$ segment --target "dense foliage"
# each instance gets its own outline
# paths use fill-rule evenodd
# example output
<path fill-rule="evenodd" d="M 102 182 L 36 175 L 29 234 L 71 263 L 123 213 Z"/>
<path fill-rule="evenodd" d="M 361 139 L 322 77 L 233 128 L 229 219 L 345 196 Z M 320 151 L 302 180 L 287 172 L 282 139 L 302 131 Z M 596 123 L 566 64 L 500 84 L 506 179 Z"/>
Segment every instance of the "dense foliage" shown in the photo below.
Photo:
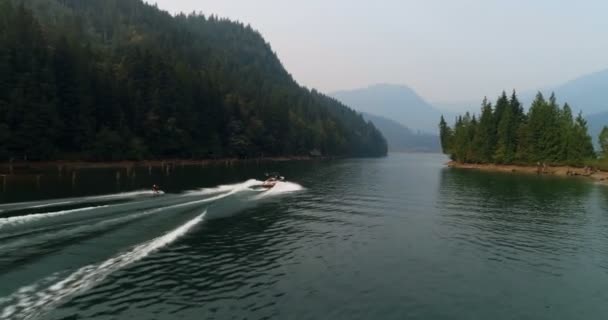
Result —
<path fill-rule="evenodd" d="M 580 114 L 574 119 L 570 106 L 566 103 L 563 107 L 559 106 L 554 95 L 547 100 L 539 92 L 526 114 L 514 91 L 510 98 L 503 92 L 497 100 L 494 106 L 485 98 L 482 104 L 481 112 L 478 117 L 468 113 L 457 118 L 452 129 L 442 117 L 439 126 L 443 151 L 450 155 L 453 160 L 465 163 L 530 164 L 540 163 L 582 165 L 587 160 L 595 158 L 592 140 L 588 133 L 586 120 Z"/>
<path fill-rule="evenodd" d="M 314 154 L 353 156 L 380 156 L 386 154 L 386 142 L 377 129 L 360 115 L 333 99 L 299 86 L 285 70 L 269 46 L 257 32 L 242 24 L 199 14 L 173 16 L 139 0 L 0 0 L 0 160 L 92 159 L 103 160 L 163 158 L 249 157 Z"/>

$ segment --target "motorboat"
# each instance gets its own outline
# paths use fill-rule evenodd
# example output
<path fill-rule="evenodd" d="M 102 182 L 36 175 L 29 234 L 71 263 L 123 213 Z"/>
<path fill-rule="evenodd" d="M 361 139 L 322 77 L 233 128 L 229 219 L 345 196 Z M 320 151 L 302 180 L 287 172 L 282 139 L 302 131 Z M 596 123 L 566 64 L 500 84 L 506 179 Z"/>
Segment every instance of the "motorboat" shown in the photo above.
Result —
<path fill-rule="evenodd" d="M 285 180 L 285 178 L 278 173 L 274 172 L 275 173 L 266 173 L 266 175 L 267 179 L 265 180 L 261 186 L 262 188 L 269 189 L 273 188 L 277 183 Z"/>

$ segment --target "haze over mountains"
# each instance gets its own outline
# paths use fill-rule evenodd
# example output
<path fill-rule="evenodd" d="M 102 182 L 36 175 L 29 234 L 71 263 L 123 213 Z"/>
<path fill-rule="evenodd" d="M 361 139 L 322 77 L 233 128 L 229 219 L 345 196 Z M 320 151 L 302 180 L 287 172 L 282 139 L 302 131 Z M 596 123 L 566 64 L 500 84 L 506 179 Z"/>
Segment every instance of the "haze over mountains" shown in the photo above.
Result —
<path fill-rule="evenodd" d="M 438 136 L 439 135 L 419 132 L 414 132 L 410 129 L 395 121 L 384 117 L 374 115 L 367 113 L 363 113 L 363 117 L 367 120 L 372 122 L 382 133 L 386 139 L 388 146 L 389 152 L 441 152 L 440 142 Z"/>
<path fill-rule="evenodd" d="M 423 99 L 412 89 L 404 85 L 384 84 L 378 84 L 363 88 L 335 92 L 330 95 L 345 104 L 362 113 L 365 119 L 372 122 L 385 136 L 390 151 L 396 152 L 413 151 L 436 152 L 440 151 L 437 126 L 438 120 L 442 113 Z"/>
<path fill-rule="evenodd" d="M 527 109 L 538 92 L 542 92 L 548 98 L 553 91 L 562 103 L 568 102 L 576 114 L 580 111 L 588 118 L 598 113 L 608 112 L 608 74 L 608 69 L 584 75 L 557 85 L 542 88 L 525 90 L 517 90 L 520 101 L 521 101 Z M 432 103 L 437 109 L 461 112 L 478 112 L 483 98 L 481 95 L 479 99 L 470 101 L 445 101 Z M 504 89 L 510 91 L 510 89 L 506 88 Z M 491 99 L 496 97 L 487 97 Z"/>
<path fill-rule="evenodd" d="M 589 128 L 589 132 L 595 143 L 603 126 L 608 125 L 608 89 L 608 69 L 584 75 L 557 85 L 537 89 L 521 91 L 518 93 L 520 100 L 527 110 L 536 95 L 540 91 L 545 97 L 549 97 L 553 91 L 558 98 L 558 102 L 562 104 L 566 102 L 571 106 L 575 114 L 581 111 L 588 122 Z M 482 97 L 478 101 L 462 102 L 443 102 L 434 104 L 438 109 L 464 112 L 467 111 L 475 113 L 479 112 L 480 104 Z M 446 118 L 449 122 L 451 118 Z M 491 99 L 496 97 L 487 97 Z"/>
<path fill-rule="evenodd" d="M 383 84 L 377 84 L 368 87 L 334 92 L 329 94 L 343 103 L 360 112 L 371 114 L 391 119 L 415 131 L 420 131 L 430 133 L 436 133 L 438 120 L 442 113 L 427 102 L 413 90 L 405 85 Z"/>
<path fill-rule="evenodd" d="M 572 107 L 574 112 L 583 111 L 583 114 L 588 116 L 594 114 L 608 111 L 608 79 L 608 69 L 585 75 L 558 85 L 539 89 L 543 94 L 549 96 L 553 91 L 564 102 L 568 102 Z M 531 103 L 538 90 L 525 91 L 521 96 L 521 100 L 527 105 Z"/>
<path fill-rule="evenodd" d="M 386 138 L 391 151 L 404 151 L 437 150 L 432 137 L 437 134 L 437 125 L 439 117 L 443 114 L 449 123 L 453 122 L 455 112 L 470 112 L 478 114 L 483 95 L 477 101 L 463 102 L 458 101 L 435 103 L 429 103 L 412 89 L 405 85 L 383 84 L 376 84 L 369 87 L 335 92 L 330 95 L 356 110 L 363 113 L 366 119 L 373 122 L 383 133 Z M 608 69 L 579 77 L 561 84 L 535 90 L 527 90 L 517 93 L 526 110 L 539 90 L 548 98 L 553 91 L 557 96 L 561 104 L 568 102 L 576 114 L 581 110 L 588 121 L 590 133 L 595 143 L 603 126 L 608 124 Z M 496 97 L 487 97 L 493 99 Z"/>

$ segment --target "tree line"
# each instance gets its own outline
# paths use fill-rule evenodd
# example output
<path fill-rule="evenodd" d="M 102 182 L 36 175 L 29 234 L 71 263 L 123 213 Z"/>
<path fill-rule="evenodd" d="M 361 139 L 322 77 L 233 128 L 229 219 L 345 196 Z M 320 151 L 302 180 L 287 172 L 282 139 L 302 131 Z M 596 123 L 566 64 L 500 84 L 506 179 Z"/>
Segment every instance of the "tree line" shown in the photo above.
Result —
<path fill-rule="evenodd" d="M 386 141 L 380 132 L 359 114 L 333 99 L 297 84 L 259 33 L 247 25 L 197 13 L 173 16 L 139 0 L 0 0 L 0 160 L 51 160 L 55 159 L 102 160 L 182 158 L 259 157 L 318 154 L 336 156 L 384 156 L 387 151 Z"/>
<path fill-rule="evenodd" d="M 442 149 L 452 160 L 465 163 L 528 164 L 546 163 L 553 164 L 584 165 L 586 161 L 595 159 L 596 155 L 591 137 L 588 133 L 587 123 L 580 112 L 575 118 L 570 107 L 566 102 L 562 107 L 558 104 L 554 93 L 547 99 L 539 92 L 526 113 L 515 92 L 509 97 L 503 91 L 494 104 L 484 98 L 479 116 L 467 113 L 463 116 L 457 116 L 454 126 L 450 127 L 442 116 L 439 124 Z M 605 134 L 608 143 L 608 128 Z"/>

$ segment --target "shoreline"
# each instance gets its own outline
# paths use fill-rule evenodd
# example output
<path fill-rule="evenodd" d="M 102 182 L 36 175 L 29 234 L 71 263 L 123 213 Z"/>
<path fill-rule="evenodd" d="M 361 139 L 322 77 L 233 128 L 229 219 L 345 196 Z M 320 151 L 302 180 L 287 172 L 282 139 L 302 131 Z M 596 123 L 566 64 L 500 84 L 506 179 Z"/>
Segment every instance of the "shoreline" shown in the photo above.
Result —
<path fill-rule="evenodd" d="M 282 157 L 268 157 L 244 159 L 232 158 L 188 160 L 184 159 L 146 160 L 137 161 L 133 160 L 125 161 L 70 161 L 64 160 L 35 162 L 37 161 L 0 162 L 0 176 L 6 176 L 29 175 L 41 172 L 47 172 L 51 170 L 64 171 L 73 171 L 83 169 L 120 169 L 125 168 L 129 169 L 136 168 L 169 168 L 191 166 L 229 166 L 237 164 L 254 163 L 284 162 L 289 161 L 311 161 L 336 159 L 336 157 L 287 156 Z"/>
<path fill-rule="evenodd" d="M 569 166 L 550 166 L 540 167 L 536 166 L 516 165 L 483 164 L 476 164 L 462 163 L 454 161 L 451 161 L 445 164 L 450 168 L 454 168 L 494 172 L 517 173 L 542 175 L 546 175 L 564 177 L 583 177 L 594 181 L 601 184 L 608 185 L 608 172 L 596 170 L 591 170 L 587 168 L 580 168 Z"/>

